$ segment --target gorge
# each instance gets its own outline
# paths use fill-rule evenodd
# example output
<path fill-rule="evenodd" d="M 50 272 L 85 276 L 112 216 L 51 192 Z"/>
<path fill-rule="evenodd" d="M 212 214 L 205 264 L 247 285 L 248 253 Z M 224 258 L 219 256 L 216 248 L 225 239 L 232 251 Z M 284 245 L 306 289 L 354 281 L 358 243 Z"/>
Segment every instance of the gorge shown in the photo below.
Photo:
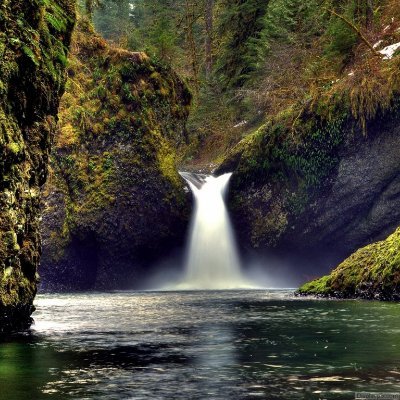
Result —
<path fill-rule="evenodd" d="M 352 42 L 341 48 L 341 34 L 350 35 L 348 28 L 331 15 L 317 15 L 311 0 L 296 19 L 320 28 L 306 32 L 289 25 L 277 36 L 273 28 L 292 10 L 277 0 L 266 8 L 264 32 L 271 49 L 265 52 L 269 67 L 254 73 L 242 87 L 248 97 L 237 102 L 232 116 L 227 98 L 243 90 L 225 85 L 225 95 L 215 83 L 209 83 L 197 94 L 195 88 L 189 93 L 172 71 L 163 65 L 170 63 L 191 81 L 195 78 L 180 63 L 154 50 L 160 61 L 146 60 L 141 52 L 131 56 L 105 42 L 83 19 L 75 33 L 75 46 L 69 68 L 70 78 L 60 112 L 60 127 L 57 133 L 52 164 L 54 173 L 45 190 L 43 232 L 42 283 L 45 290 L 76 290 L 139 287 L 158 262 L 171 254 L 182 253 L 192 202 L 177 173 L 178 166 L 209 170 L 216 167 L 216 175 L 233 172 L 228 202 L 241 253 L 247 258 L 255 254 L 282 260 L 298 284 L 327 272 L 358 248 L 387 237 L 399 225 L 398 167 L 398 58 L 395 52 L 389 60 L 364 51 L 366 44 L 352 36 Z M 369 35 L 382 48 L 398 41 L 396 5 L 388 1 Z M 124 37 L 110 16 L 120 12 L 111 3 L 94 15 L 94 23 L 114 42 Z M 286 94 L 299 68 L 305 71 L 292 94 Z M 177 17 L 161 7 L 159 11 L 160 23 Z M 264 87 L 263 78 L 275 83 L 266 94 L 250 85 Z M 243 60 L 219 50 L 239 70 Z M 133 57 L 137 66 L 128 72 L 124 65 L 125 58 Z M 156 234 L 146 222 L 156 218 L 161 225 Z M 145 25 L 147 6 L 137 4 Z M 231 29 L 242 29 L 233 14 Z M 341 8 L 350 14 L 352 6 L 350 2 Z M 75 100 L 77 89 L 87 94 Z M 260 120 L 260 110 L 267 109 L 265 118 Z M 279 73 L 283 67 L 287 73 L 284 79 Z M 244 44 L 253 39 L 243 36 Z M 135 34 L 145 34 L 138 27 Z M 127 223 L 119 226 L 120 217 Z M 135 153 L 135 162 L 128 156 Z M 177 45 L 176 52 L 185 51 Z"/>
<path fill-rule="evenodd" d="M 353 399 L 356 392 L 399 392 L 397 327 L 400 290 L 400 6 L 398 0 L 207 0 L 201 1 L 163 0 L 4 0 L 0 7 L 0 395 L 10 399 L 127 398 L 303 399 Z"/>

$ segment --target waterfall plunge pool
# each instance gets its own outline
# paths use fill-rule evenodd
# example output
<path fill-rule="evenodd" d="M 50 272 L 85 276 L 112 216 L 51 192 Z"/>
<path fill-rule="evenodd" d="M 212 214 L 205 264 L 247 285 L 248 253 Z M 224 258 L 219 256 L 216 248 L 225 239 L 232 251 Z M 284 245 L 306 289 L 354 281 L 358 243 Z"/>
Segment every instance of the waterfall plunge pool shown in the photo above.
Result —
<path fill-rule="evenodd" d="M 9 400 L 31 398 L 36 400 L 47 399 L 230 399 L 354 399 L 354 392 L 400 392 L 400 345 L 398 340 L 400 323 L 399 304 L 374 302 L 313 300 L 295 298 L 290 290 L 260 290 L 253 291 L 135 292 L 39 295 L 36 300 L 35 324 L 29 333 L 2 339 L 0 346 L 0 398 Z"/>

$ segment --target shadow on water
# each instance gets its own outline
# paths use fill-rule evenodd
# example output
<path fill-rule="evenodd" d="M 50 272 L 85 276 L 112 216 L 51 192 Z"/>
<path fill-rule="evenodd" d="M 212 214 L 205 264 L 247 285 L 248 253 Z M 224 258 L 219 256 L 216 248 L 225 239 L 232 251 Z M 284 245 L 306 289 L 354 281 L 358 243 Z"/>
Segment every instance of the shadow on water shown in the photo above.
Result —
<path fill-rule="evenodd" d="M 55 348 L 33 332 L 25 334 L 3 337 L 0 341 L 0 382 L 1 392 L 0 397 L 12 400 L 25 398 L 40 399 L 49 397 L 58 399 L 73 398 L 82 398 L 83 394 L 91 396 L 107 396 L 107 384 L 97 391 L 96 386 L 99 379 L 114 381 L 110 388 L 113 392 L 111 396 L 127 394 L 130 388 L 127 384 L 127 376 L 134 378 L 135 371 L 163 371 L 166 367 L 173 368 L 190 365 L 193 361 L 189 356 L 177 350 L 177 345 L 160 343 L 154 344 L 141 343 L 136 345 L 114 346 L 107 349 L 68 350 Z M 120 388 L 112 387 L 119 381 Z"/>

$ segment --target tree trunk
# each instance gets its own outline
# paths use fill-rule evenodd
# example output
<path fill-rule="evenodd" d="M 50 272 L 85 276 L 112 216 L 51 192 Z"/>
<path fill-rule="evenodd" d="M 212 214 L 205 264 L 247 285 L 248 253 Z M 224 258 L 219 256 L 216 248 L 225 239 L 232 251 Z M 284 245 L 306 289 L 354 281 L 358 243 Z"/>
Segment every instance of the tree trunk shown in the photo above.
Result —
<path fill-rule="evenodd" d="M 186 0 L 185 3 L 185 9 L 186 31 L 186 36 L 190 54 L 191 59 L 193 79 L 193 83 L 196 94 L 198 94 L 199 90 L 199 73 L 198 58 L 196 42 L 194 36 L 193 28 L 195 21 L 195 17 L 194 4 Z"/>
<path fill-rule="evenodd" d="M 373 15 L 374 9 L 373 11 L 374 4 L 374 0 L 365 0 L 366 2 L 366 26 L 367 28 L 372 26 L 374 21 L 373 20 Z"/>
<path fill-rule="evenodd" d="M 209 80 L 212 72 L 213 62 L 212 46 L 213 42 L 213 14 L 214 0 L 206 0 L 205 5 L 205 28 L 206 32 L 205 37 L 205 71 L 206 79 Z"/>
<path fill-rule="evenodd" d="M 93 13 L 95 8 L 101 5 L 101 0 L 85 0 L 85 10 L 88 17 L 92 22 L 93 17 Z"/>
<path fill-rule="evenodd" d="M 343 21 L 352 29 L 356 32 L 359 37 L 370 49 L 373 53 L 375 55 L 380 57 L 382 56 L 373 46 L 368 40 L 358 27 L 352 22 L 348 19 L 342 15 L 339 14 L 333 10 L 328 10 L 328 12 L 337 17 Z"/>

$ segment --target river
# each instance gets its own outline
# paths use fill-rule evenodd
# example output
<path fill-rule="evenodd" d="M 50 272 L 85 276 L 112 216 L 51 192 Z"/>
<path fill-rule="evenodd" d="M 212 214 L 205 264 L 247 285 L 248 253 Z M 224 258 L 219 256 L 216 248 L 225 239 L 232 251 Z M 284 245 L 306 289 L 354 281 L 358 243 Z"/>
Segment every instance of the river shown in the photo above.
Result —
<path fill-rule="evenodd" d="M 356 391 L 400 392 L 400 304 L 374 302 L 313 300 L 295 298 L 291 290 L 255 290 L 247 291 L 162 292 L 129 292 L 74 294 L 40 294 L 36 300 L 35 324 L 30 332 L 3 338 L 0 344 L 0 399 L 7 399 L 215 399 L 353 399 Z"/>

